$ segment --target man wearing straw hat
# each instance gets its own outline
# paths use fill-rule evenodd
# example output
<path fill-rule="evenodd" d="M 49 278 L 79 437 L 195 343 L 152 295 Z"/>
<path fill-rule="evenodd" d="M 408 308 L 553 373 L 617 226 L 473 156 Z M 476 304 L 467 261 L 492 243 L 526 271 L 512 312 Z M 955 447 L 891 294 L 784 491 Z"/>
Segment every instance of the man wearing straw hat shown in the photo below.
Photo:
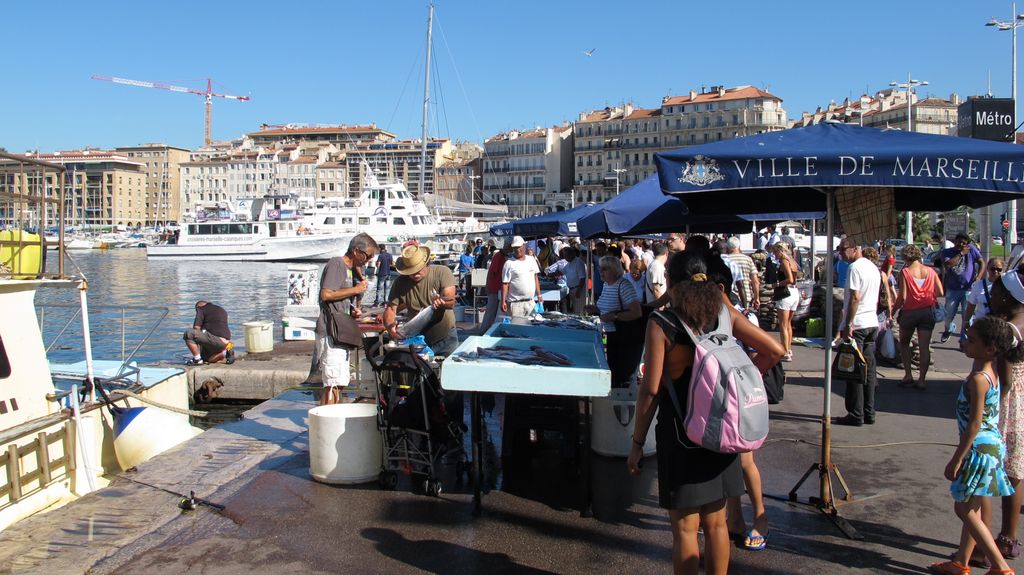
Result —
<path fill-rule="evenodd" d="M 384 314 L 384 325 L 392 339 L 401 339 L 396 318 L 398 312 L 405 310 L 410 318 L 429 307 L 434 309 L 432 317 L 422 332 L 428 346 L 438 355 L 449 355 L 458 345 L 458 336 L 455 324 L 454 307 L 456 299 L 456 282 L 452 271 L 443 265 L 429 265 L 430 248 L 420 245 L 408 245 L 402 249 L 401 255 L 397 260 L 395 266 L 400 276 L 393 284 Z M 403 334 L 410 337 L 417 334 Z"/>

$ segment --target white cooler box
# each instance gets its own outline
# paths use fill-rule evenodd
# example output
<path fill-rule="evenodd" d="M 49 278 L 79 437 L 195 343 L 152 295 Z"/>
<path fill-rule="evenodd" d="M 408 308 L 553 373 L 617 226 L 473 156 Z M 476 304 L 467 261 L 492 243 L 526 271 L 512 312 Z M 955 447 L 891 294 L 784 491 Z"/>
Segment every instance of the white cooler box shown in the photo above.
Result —
<path fill-rule="evenodd" d="M 286 341 L 310 341 L 315 340 L 315 332 L 316 318 L 292 317 L 282 317 L 282 327 L 283 339 Z"/>

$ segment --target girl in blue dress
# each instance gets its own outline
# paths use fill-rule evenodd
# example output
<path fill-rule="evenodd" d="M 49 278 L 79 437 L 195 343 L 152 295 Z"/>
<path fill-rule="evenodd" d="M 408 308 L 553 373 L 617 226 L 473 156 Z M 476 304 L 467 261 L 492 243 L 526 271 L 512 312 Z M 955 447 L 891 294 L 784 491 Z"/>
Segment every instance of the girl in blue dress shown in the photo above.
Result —
<path fill-rule="evenodd" d="M 1003 469 L 1005 450 L 998 426 L 1000 399 L 999 382 L 995 374 L 993 364 L 997 356 L 1016 346 L 1014 333 L 1008 323 L 1001 319 L 989 316 L 979 319 L 968 331 L 963 353 L 973 359 L 972 371 L 961 387 L 955 411 L 961 439 L 943 474 L 950 480 L 955 512 L 964 524 L 958 549 L 952 560 L 928 566 L 930 572 L 946 575 L 959 575 L 971 573 L 967 564 L 976 544 L 993 567 L 988 574 L 1013 574 L 981 517 L 982 497 L 1000 497 L 1012 494 L 1013 490 Z"/>

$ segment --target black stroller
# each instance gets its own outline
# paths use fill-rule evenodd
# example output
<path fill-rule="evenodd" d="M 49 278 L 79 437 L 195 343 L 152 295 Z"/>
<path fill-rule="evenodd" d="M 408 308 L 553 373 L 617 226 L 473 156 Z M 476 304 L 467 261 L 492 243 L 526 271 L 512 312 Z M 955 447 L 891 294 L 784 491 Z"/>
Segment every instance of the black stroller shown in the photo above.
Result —
<path fill-rule="evenodd" d="M 455 459 L 457 476 L 461 481 L 462 473 L 468 471 L 462 439 L 465 428 L 460 421 L 452 421 L 447 410 L 439 379 L 427 362 L 419 356 L 416 346 L 390 348 L 379 358 L 376 353 L 379 347 L 367 350 L 367 357 L 374 369 L 378 395 L 377 408 L 378 425 L 383 439 L 383 458 L 379 481 L 383 489 L 394 489 L 398 484 L 398 471 L 423 479 L 423 487 L 426 494 L 436 496 L 442 492 L 442 482 L 436 470 L 442 458 Z"/>

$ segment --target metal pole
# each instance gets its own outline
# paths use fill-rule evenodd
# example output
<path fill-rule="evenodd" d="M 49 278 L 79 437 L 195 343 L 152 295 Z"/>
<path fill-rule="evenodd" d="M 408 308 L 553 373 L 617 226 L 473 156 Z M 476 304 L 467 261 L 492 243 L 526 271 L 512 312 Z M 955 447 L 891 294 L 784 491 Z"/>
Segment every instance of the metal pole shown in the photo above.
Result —
<path fill-rule="evenodd" d="M 1014 110 L 1014 115 L 1013 126 L 1016 127 L 1017 109 L 1016 101 L 1017 91 L 1016 31 L 1019 23 L 1016 10 L 1016 2 L 1013 0 L 1012 5 L 1011 23 L 1012 27 L 1012 65 L 1011 88 Z M 1011 200 L 1007 202 L 1007 217 L 1009 224 L 1006 243 L 1008 247 L 1004 247 L 1005 253 L 1009 253 L 1017 238 L 1017 200 Z M 1012 129 L 1010 136 L 1012 143 L 1016 143 L 1015 129 Z M 991 235 L 991 230 L 986 230 L 986 235 Z"/>
<path fill-rule="evenodd" d="M 824 368 L 824 390 L 822 424 L 821 468 L 820 497 L 823 507 L 828 508 L 833 507 L 831 481 L 829 471 L 831 463 L 830 451 L 831 431 L 831 395 L 832 381 L 831 366 L 833 358 L 833 352 L 830 338 L 834 335 L 833 315 L 834 301 L 834 271 L 831 259 L 834 253 L 834 199 L 832 190 L 826 190 L 827 211 L 826 216 L 826 241 L 827 253 L 825 257 L 825 330 L 826 338 Z"/>
<path fill-rule="evenodd" d="M 82 316 L 81 321 L 83 333 L 83 345 L 86 363 L 86 374 L 87 380 L 90 384 L 94 382 L 93 359 L 91 345 L 90 327 L 88 313 L 87 292 L 88 286 L 87 281 L 83 279 L 79 284 L 80 306 Z M 89 397 L 90 402 L 95 400 L 95 390 L 92 386 Z"/>
<path fill-rule="evenodd" d="M 432 2 L 429 6 L 428 17 L 428 26 L 426 42 L 426 52 L 425 75 L 423 103 L 421 155 L 419 191 L 420 198 L 425 192 L 426 161 L 428 130 L 429 100 L 430 76 L 430 66 L 432 39 L 432 22 L 434 6 Z"/>
<path fill-rule="evenodd" d="M 913 132 L 912 120 L 911 93 L 913 83 L 911 74 L 908 71 L 907 94 L 907 110 L 908 116 L 907 120 L 908 124 L 907 133 Z M 913 212 L 908 210 L 905 215 L 905 227 L 906 231 L 905 235 L 905 239 L 908 245 L 914 243 L 912 226 Z"/>

